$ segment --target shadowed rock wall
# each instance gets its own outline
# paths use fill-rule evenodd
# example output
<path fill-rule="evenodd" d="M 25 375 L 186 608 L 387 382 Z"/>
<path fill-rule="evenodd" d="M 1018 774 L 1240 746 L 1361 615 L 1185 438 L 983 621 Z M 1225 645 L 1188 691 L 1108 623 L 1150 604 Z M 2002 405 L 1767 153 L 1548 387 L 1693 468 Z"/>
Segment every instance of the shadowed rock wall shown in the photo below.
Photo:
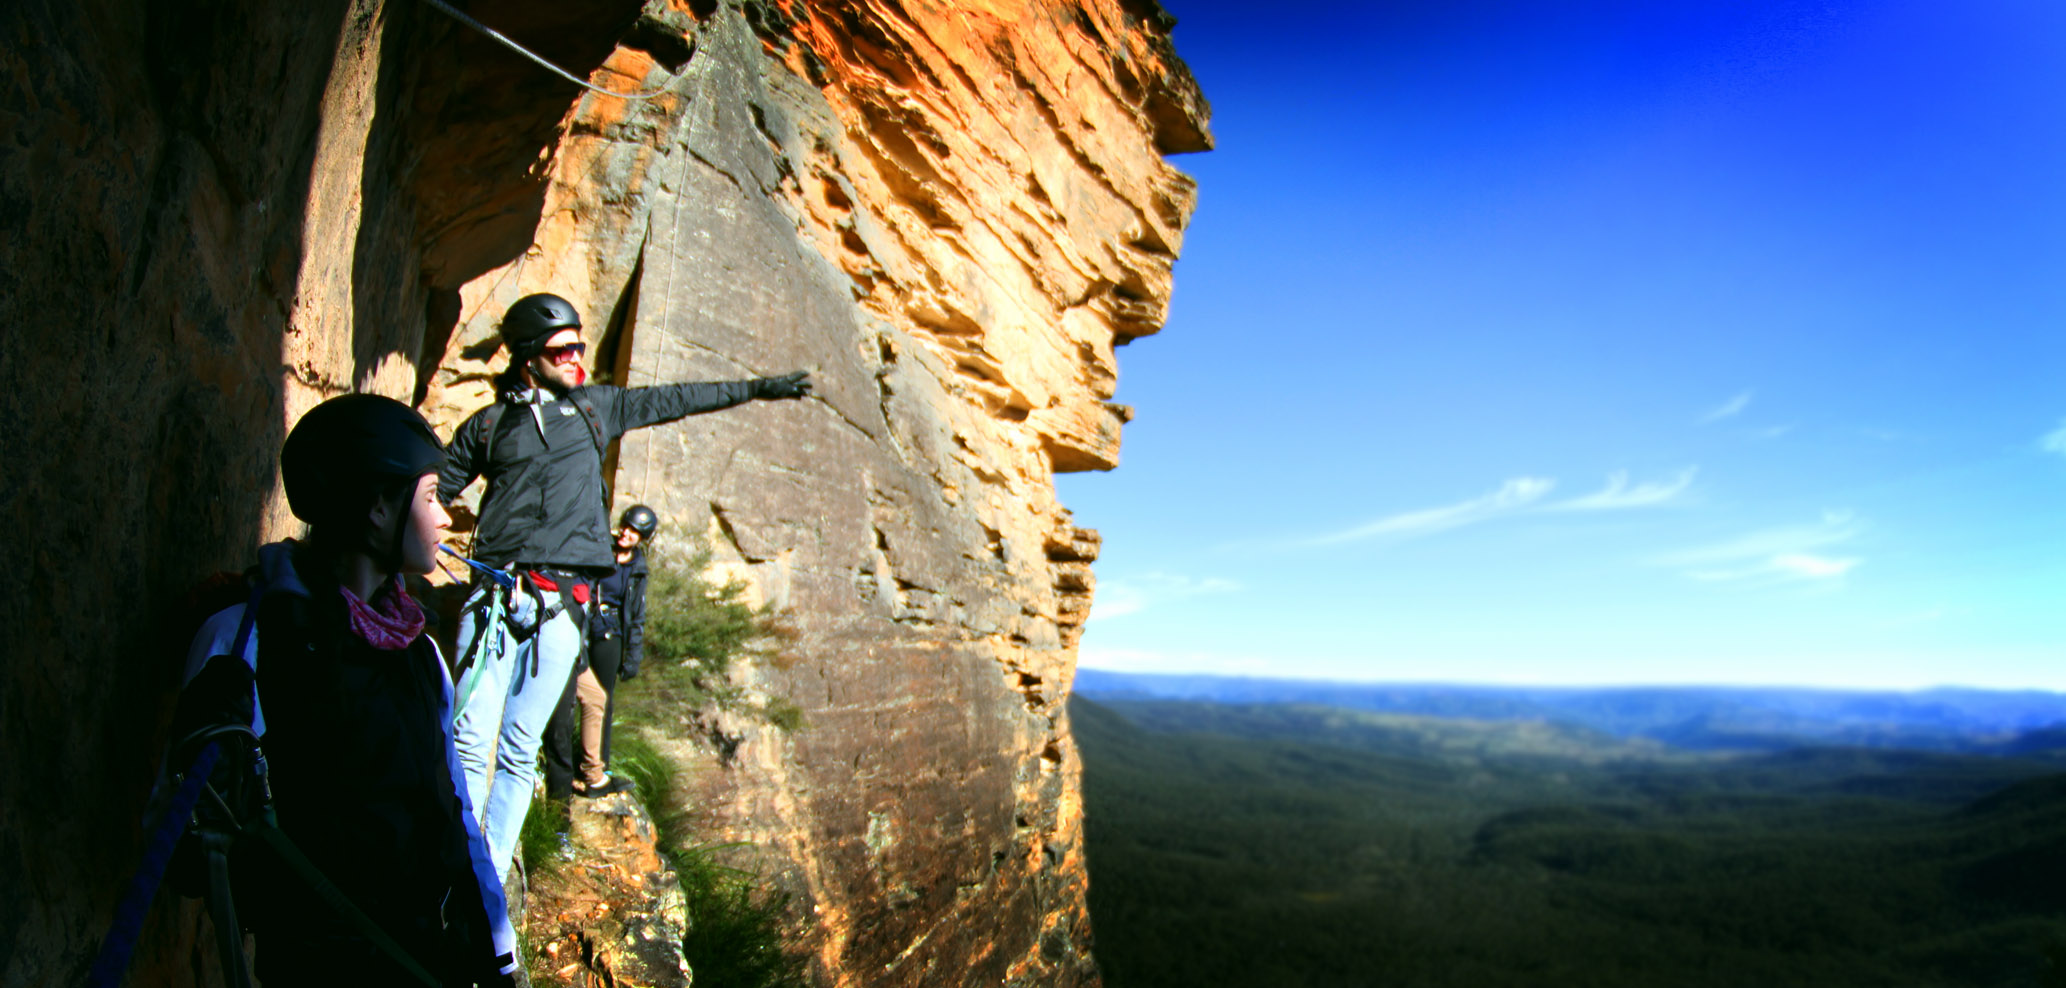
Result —
<path fill-rule="evenodd" d="M 827 984 L 1092 984 L 1075 752 L 1063 712 L 1098 543 L 1054 499 L 1051 473 L 1115 466 L 1121 422 L 1113 348 L 1160 326 L 1192 186 L 1159 156 L 1206 147 L 1205 111 L 1152 0 L 984 0 L 961 3 L 511 0 L 475 12 L 601 86 L 665 90 L 649 101 L 579 92 L 417 4 L 335 0 L 295 4 L 24 0 L 0 13 L 0 389 L 16 424 L 1 440 L 0 506 L 25 566 L 6 572 L 0 615 L 12 632 L 0 687 L 0 889 L 0 976 L 6 984 L 76 984 L 140 849 L 137 817 L 169 712 L 181 591 L 295 527 L 276 491 L 275 453 L 289 423 L 319 399 L 353 388 L 414 398 L 446 428 L 486 401 L 494 319 L 516 296 L 551 289 L 576 301 L 601 339 L 599 368 L 626 384 L 814 370 L 817 399 L 751 406 L 633 434 L 613 459 L 620 499 L 651 502 L 674 529 L 712 532 L 725 562 L 797 619 L 796 664 L 754 674 L 803 707 L 809 726 L 791 736 L 724 724 L 742 742 L 728 760 L 698 749 L 697 802 L 710 826 L 754 843 L 819 923 L 813 945 Z M 135 983 L 207 981 L 204 919 L 160 903 Z"/>
<path fill-rule="evenodd" d="M 0 508 L 10 563 L 0 575 L 0 620 L 9 629 L 0 683 L 0 985 L 78 985 L 142 849 L 138 822 L 163 735 L 190 624 L 180 601 L 207 573 L 244 567 L 257 543 L 298 530 L 276 490 L 276 454 L 289 422 L 322 398 L 356 388 L 412 396 L 430 301 L 526 248 L 544 188 L 533 166 L 552 146 L 572 91 L 416 4 L 360 0 L 169 2 L 24 0 L 0 6 L 0 381 L 9 427 L 0 431 Z M 214 979 L 212 951 L 191 949 L 206 922 L 166 894 L 150 917 L 131 983 L 181 984 Z M 571 11 L 542 2 L 503 4 L 516 20 L 550 27 L 548 48 L 574 66 L 596 64 L 636 15 L 637 5 L 593 0 Z M 472 140 L 469 122 L 496 135 Z"/>

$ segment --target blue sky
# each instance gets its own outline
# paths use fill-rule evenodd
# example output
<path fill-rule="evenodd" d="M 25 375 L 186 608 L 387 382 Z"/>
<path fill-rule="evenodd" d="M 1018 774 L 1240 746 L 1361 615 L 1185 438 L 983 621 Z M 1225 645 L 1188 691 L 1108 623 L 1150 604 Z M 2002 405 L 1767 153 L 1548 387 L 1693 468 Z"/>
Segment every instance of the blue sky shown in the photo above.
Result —
<path fill-rule="evenodd" d="M 1081 651 L 1085 666 L 1373 680 L 2066 687 L 2066 5 L 2053 2 L 1454 2 L 1243 5 L 1170 0 L 1177 44 L 1213 103 L 1217 151 L 1175 159 L 1202 186 L 1166 330 L 1122 350 L 1119 400 L 1137 406 L 1118 472 L 1061 477 L 1063 501 L 1106 536 L 1096 608 Z"/>

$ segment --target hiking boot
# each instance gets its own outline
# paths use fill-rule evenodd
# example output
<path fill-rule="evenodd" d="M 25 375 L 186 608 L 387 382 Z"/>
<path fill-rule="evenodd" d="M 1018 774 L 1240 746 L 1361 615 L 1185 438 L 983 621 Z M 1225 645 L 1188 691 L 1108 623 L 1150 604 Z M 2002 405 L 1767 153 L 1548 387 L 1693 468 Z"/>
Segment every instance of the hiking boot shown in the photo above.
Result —
<path fill-rule="evenodd" d="M 577 790 L 577 795 L 589 798 L 597 798 L 629 790 L 633 784 L 628 778 L 616 776 L 610 776 L 602 783 Z"/>

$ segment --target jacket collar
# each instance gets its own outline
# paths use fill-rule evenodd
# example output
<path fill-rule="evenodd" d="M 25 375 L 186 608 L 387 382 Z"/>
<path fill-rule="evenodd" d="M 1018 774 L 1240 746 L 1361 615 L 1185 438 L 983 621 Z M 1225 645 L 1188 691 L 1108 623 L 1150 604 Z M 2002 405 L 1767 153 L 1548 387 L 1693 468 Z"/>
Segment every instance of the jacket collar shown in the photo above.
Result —
<path fill-rule="evenodd" d="M 499 397 L 505 403 L 516 405 L 531 405 L 554 402 L 559 397 L 548 389 L 521 385 L 501 390 Z"/>
<path fill-rule="evenodd" d="M 284 592 L 307 599 L 311 595 L 294 565 L 293 558 L 297 543 L 291 539 L 264 545 L 259 549 L 259 575 L 267 593 Z"/>

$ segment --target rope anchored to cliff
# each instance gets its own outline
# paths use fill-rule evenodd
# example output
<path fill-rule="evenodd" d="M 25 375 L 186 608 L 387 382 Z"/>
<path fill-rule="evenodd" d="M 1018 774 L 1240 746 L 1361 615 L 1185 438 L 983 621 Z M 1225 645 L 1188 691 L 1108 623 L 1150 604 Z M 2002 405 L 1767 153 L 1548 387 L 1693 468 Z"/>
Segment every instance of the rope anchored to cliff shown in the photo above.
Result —
<path fill-rule="evenodd" d="M 665 85 L 644 92 L 632 93 L 618 92 L 595 85 L 573 74 L 526 48 L 510 38 L 441 0 L 425 0 L 432 6 L 462 24 L 494 40 L 530 61 L 570 82 L 596 93 L 626 99 L 650 99 L 665 91 Z"/>

